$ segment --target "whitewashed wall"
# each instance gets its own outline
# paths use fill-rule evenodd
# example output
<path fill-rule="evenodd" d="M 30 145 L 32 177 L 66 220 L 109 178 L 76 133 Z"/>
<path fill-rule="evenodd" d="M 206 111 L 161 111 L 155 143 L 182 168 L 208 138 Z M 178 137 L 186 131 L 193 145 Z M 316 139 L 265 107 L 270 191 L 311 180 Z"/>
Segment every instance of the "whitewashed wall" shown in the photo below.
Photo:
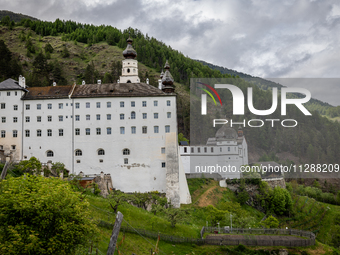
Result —
<path fill-rule="evenodd" d="M 238 172 L 217 172 L 224 178 L 240 178 L 240 174 L 238 171 L 242 165 L 248 165 L 248 157 L 247 144 L 244 137 L 242 143 L 238 145 L 236 141 L 232 141 L 224 142 L 217 146 L 180 146 L 180 153 L 181 159 L 185 173 L 200 173 L 196 171 L 195 166 L 217 166 L 215 165 L 224 166 L 235 166 Z M 194 152 L 190 152 L 193 147 Z M 201 150 L 198 153 L 198 147 Z M 211 153 L 211 147 L 214 150 Z"/>
<path fill-rule="evenodd" d="M 22 122 L 23 102 L 24 101 L 20 100 L 24 92 L 21 90 L 2 90 L 0 93 L 0 104 L 5 102 L 5 109 L 0 109 L 0 135 L 2 130 L 6 132 L 5 138 L 0 138 L 0 146 L 2 146 L 6 154 L 10 153 L 12 150 L 13 160 L 18 162 L 21 158 L 22 134 L 21 136 L 22 128 Z M 17 130 L 17 137 L 13 137 L 13 130 Z M 4 124 L 2 121 L 2 117 L 6 117 L 6 121 Z M 13 117 L 17 117 L 17 122 L 13 122 Z M 17 110 L 14 110 L 14 105 L 17 105 Z M 12 149 L 12 146 L 15 146 L 15 150 Z M 11 94 L 8 97 L 7 93 Z"/>
<path fill-rule="evenodd" d="M 29 116 L 30 122 L 24 122 L 24 130 L 30 130 L 30 137 L 24 137 L 24 156 L 28 157 L 35 156 L 42 162 L 50 160 L 63 162 L 71 172 L 77 174 L 81 171 L 87 174 L 98 174 L 102 171 L 111 174 L 114 187 L 127 192 L 138 191 L 142 192 L 156 190 L 162 192 L 166 192 L 166 167 L 162 168 L 162 162 L 166 162 L 166 154 L 161 154 L 161 148 L 166 147 L 165 138 L 165 126 L 170 125 L 170 132 L 175 132 L 177 138 L 176 104 L 175 96 L 162 97 L 123 97 L 62 99 L 40 100 L 25 100 L 24 104 L 30 104 L 30 110 L 25 110 L 24 117 Z M 47 150 L 51 150 L 55 153 L 53 157 L 47 157 Z M 42 137 L 37 137 L 36 132 L 37 128 L 42 130 Z M 123 155 L 124 148 L 130 149 L 130 155 Z M 79 148 L 82 152 L 82 156 L 75 156 L 75 152 Z M 136 134 L 131 134 L 131 126 L 136 126 Z M 105 150 L 105 155 L 98 155 L 99 148 Z M 61 138 L 58 133 L 59 128 L 64 130 L 64 134 Z M 136 112 L 136 119 L 131 119 L 131 111 Z M 142 126 L 147 126 L 147 134 L 142 133 Z M 159 126 L 159 133 L 154 134 L 154 126 Z M 52 129 L 52 137 L 47 136 L 47 129 Z M 120 134 L 120 127 L 125 127 L 125 134 Z M 80 128 L 80 135 L 75 135 L 75 128 Z M 85 128 L 90 128 L 90 135 L 85 134 Z M 97 136 L 96 129 L 101 128 L 101 134 Z M 106 133 L 109 126 L 112 131 L 111 135 Z M 42 121 L 37 123 L 37 116 L 41 116 Z M 146 101 L 147 107 L 142 107 L 142 101 Z M 41 104 L 41 110 L 37 110 L 36 104 Z M 135 101 L 135 107 L 131 107 L 131 101 Z M 59 109 L 59 103 L 63 103 L 63 109 Z M 147 113 L 147 118 L 143 120 L 143 113 Z M 158 119 L 154 119 L 154 113 L 158 113 Z M 111 120 L 107 120 L 107 114 L 111 114 Z M 124 114 L 124 120 L 120 120 L 120 114 Z M 128 158 L 128 164 L 124 164 L 124 158 Z M 111 102 L 111 107 L 107 108 L 107 102 Z M 167 117 L 167 112 L 171 112 L 171 118 Z M 48 122 L 48 116 L 52 116 L 52 121 Z M 80 120 L 76 122 L 76 115 L 79 115 Z M 158 105 L 154 107 L 154 101 L 158 101 Z M 124 107 L 120 107 L 120 102 L 124 102 Z M 90 103 L 90 108 L 86 108 L 86 103 Z M 52 104 L 52 109 L 48 109 L 48 104 Z M 90 120 L 86 120 L 86 115 L 90 115 Z M 63 121 L 59 121 L 59 116 L 63 116 Z M 169 99 L 171 106 L 166 106 Z M 100 114 L 100 121 L 95 117 Z M 76 103 L 79 103 L 79 109 L 76 108 Z M 97 103 L 100 103 L 100 108 L 97 108 Z"/>

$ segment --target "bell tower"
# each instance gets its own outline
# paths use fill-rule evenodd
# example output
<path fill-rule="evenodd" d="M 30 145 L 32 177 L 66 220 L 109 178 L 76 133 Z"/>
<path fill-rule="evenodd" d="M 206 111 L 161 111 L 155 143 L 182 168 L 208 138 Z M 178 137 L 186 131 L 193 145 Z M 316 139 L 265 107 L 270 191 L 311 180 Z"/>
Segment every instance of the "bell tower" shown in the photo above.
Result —
<path fill-rule="evenodd" d="M 123 55 L 125 58 L 122 62 L 122 76 L 120 76 L 120 83 L 140 83 L 140 80 L 138 76 L 138 61 L 135 59 L 137 55 L 136 51 L 133 49 L 132 44 L 133 41 L 130 36 L 127 40 L 127 46 L 125 50 L 123 51 Z"/>

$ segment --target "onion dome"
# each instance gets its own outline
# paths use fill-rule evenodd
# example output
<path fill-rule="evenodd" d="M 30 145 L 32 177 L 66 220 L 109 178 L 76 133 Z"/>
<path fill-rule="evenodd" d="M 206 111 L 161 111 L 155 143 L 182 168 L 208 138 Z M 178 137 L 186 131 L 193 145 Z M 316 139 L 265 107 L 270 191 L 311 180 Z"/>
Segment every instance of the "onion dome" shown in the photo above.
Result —
<path fill-rule="evenodd" d="M 228 140 L 236 140 L 238 136 L 237 131 L 225 124 L 217 131 L 215 136 L 217 139 Z"/>
<path fill-rule="evenodd" d="M 170 65 L 169 64 L 167 59 L 164 67 L 164 69 L 169 70 L 170 69 Z"/>
<path fill-rule="evenodd" d="M 163 87 L 162 91 L 166 93 L 174 93 L 174 89 L 175 91 L 173 84 L 174 80 L 169 70 L 170 70 L 170 66 L 167 59 L 165 66 L 164 65 L 165 72 L 162 78 L 162 81 Z"/>
<path fill-rule="evenodd" d="M 165 66 L 164 65 L 165 72 L 162 78 L 162 84 L 164 85 L 168 85 L 172 86 L 174 81 L 174 80 L 169 70 L 170 70 L 170 66 L 168 62 L 168 61 L 167 59 Z"/>
<path fill-rule="evenodd" d="M 126 48 L 123 52 L 123 56 L 127 59 L 134 59 L 137 55 L 136 51 L 133 49 L 132 44 L 133 41 L 129 35 L 129 39 L 128 37 L 127 42 L 128 43 Z"/>

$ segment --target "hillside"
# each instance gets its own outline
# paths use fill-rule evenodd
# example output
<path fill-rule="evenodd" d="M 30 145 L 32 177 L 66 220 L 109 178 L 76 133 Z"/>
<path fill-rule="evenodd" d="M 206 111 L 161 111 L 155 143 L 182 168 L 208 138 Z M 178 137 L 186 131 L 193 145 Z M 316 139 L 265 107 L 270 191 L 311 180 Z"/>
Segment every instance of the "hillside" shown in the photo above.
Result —
<path fill-rule="evenodd" d="M 253 82 L 254 84 L 258 84 L 262 89 L 267 89 L 270 87 L 277 87 L 279 88 L 283 86 L 281 85 L 268 80 L 263 79 L 259 77 L 255 77 L 248 74 L 247 74 L 223 67 L 219 66 L 200 60 L 195 60 L 200 63 L 201 63 L 206 66 L 207 66 L 212 69 L 220 71 L 223 74 L 228 74 L 242 78 L 246 79 Z"/>
<path fill-rule="evenodd" d="M 156 246 L 158 232 L 161 236 L 159 247 L 163 254 L 227 254 L 266 254 L 270 251 L 281 249 L 283 247 L 248 247 L 247 252 L 239 253 L 232 252 L 236 247 L 201 245 L 194 244 L 202 238 L 200 232 L 203 226 L 233 226 L 233 228 L 257 229 L 269 223 L 265 218 L 264 209 L 267 216 L 272 215 L 276 218 L 276 225 L 283 229 L 288 228 L 305 230 L 315 232 L 317 241 L 316 246 L 306 247 L 287 248 L 291 254 L 322 254 L 333 251 L 334 242 L 340 243 L 336 233 L 340 226 L 340 207 L 321 202 L 309 197 L 295 194 L 303 189 L 294 182 L 287 184 L 287 189 L 278 188 L 272 189 L 266 183 L 259 180 L 246 180 L 246 186 L 249 191 L 247 200 L 252 206 L 245 204 L 241 190 L 242 182 L 228 182 L 228 188 L 218 186 L 220 182 L 209 179 L 188 179 L 188 185 L 193 202 L 178 209 L 166 206 L 166 200 L 163 195 L 157 192 L 143 193 L 125 193 L 115 190 L 106 198 L 93 194 L 93 190 L 98 188 L 91 185 L 86 189 L 82 188 L 75 178 L 71 181 L 40 177 L 41 182 L 49 183 L 52 179 L 65 187 L 71 185 L 69 191 L 73 190 L 77 201 L 81 198 L 85 203 L 84 207 L 87 217 L 92 218 L 99 230 L 90 243 L 94 254 L 98 247 L 99 254 L 105 254 L 107 249 L 115 219 L 115 209 L 121 212 L 124 216 L 118 244 L 122 254 L 146 254 Z M 18 177 L 20 171 L 15 164 L 9 172 L 4 183 L 19 180 L 10 176 Z M 21 189 L 28 201 L 33 204 L 37 197 L 29 197 L 25 189 Z M 261 211 L 256 210 L 253 206 L 261 203 Z M 242 233 L 241 237 L 252 238 L 251 234 Z M 35 203 L 43 208 L 46 204 Z M 321 192 L 321 196 L 316 196 L 318 200 L 325 194 Z M 205 232 L 204 238 L 211 234 Z M 22 171 L 19 178 L 24 178 Z M 196 239 L 191 243 L 187 241 L 192 239 Z M 2 199 L 2 207 L 6 200 Z M 254 253 L 262 250 L 267 252 Z M 311 190 L 309 186 L 304 191 Z M 14 192 L 13 196 L 20 196 Z M 0 164 L 0 173 L 3 166 Z M 179 240 L 183 243 L 175 243 Z M 26 173 L 25 178 L 30 175 Z M 14 211 L 7 210 L 6 213 Z"/>
<path fill-rule="evenodd" d="M 180 223 L 177 224 L 175 228 L 171 228 L 163 213 L 154 214 L 145 210 L 128 205 L 119 206 L 119 211 L 123 212 L 124 218 L 123 226 L 131 226 L 140 230 L 137 232 L 121 232 L 119 236 L 119 250 L 125 254 L 145 254 L 155 247 L 156 240 L 151 238 L 147 238 L 142 230 L 158 232 L 175 236 L 192 237 L 199 237 L 199 230 L 205 225 L 209 215 L 208 205 L 220 209 L 223 202 L 229 205 L 231 212 L 233 212 L 233 227 L 249 226 L 257 228 L 264 214 L 249 206 L 240 206 L 234 193 L 228 189 L 220 187 L 217 181 L 206 179 L 189 179 L 189 188 L 194 202 L 190 205 L 181 206 L 186 210 L 190 210 L 190 216 Z M 329 224 L 334 221 L 335 214 L 340 211 L 340 206 L 331 206 L 323 203 L 310 201 L 305 197 L 295 196 L 293 209 L 294 217 L 278 217 L 281 227 L 289 227 L 296 226 L 297 229 L 309 229 L 319 233 L 317 245 L 313 247 L 301 248 L 292 248 L 288 249 L 290 253 L 300 254 L 304 251 L 308 254 L 322 254 L 333 251 L 330 245 L 331 236 L 326 234 L 330 228 Z M 228 247 L 229 251 L 226 247 L 212 246 L 207 245 L 201 246 L 189 244 L 175 244 L 161 240 L 159 244 L 159 249 L 165 254 L 225 254 L 226 250 L 232 253 L 232 247 Z M 114 217 L 108 205 L 108 200 L 93 196 L 87 197 L 91 205 L 91 214 L 93 218 L 113 223 Z M 100 232 L 99 251 L 105 254 L 111 232 L 112 225 L 100 225 Z M 252 250 L 276 250 L 278 247 L 247 247 Z M 230 225 L 229 217 L 224 217 L 228 220 L 221 221 L 221 225 Z M 299 222 L 291 219 L 299 219 L 304 218 Z M 329 206 L 332 208 L 332 212 L 327 210 Z M 122 241 L 124 234 L 125 236 L 124 241 Z M 219 211 L 215 211 L 216 216 Z"/>
<path fill-rule="evenodd" d="M 223 74 L 191 59 L 184 57 L 184 55 L 161 42 L 142 34 L 139 30 L 130 28 L 124 31 L 108 26 L 97 26 L 82 24 L 70 21 L 63 22 L 59 20 L 52 22 L 33 21 L 25 19 L 12 28 L 7 25 L 0 26 L 0 33 L 8 59 L 0 67 L 8 68 L 8 62 L 12 63 L 8 74 L 2 70 L 0 76 L 1 80 L 11 77 L 15 79 L 21 74 L 25 74 L 27 86 L 50 86 L 54 80 L 59 85 L 76 83 L 80 85 L 83 79 L 88 83 L 95 83 L 99 78 L 105 83 L 116 82 L 121 72 L 120 62 L 123 58 L 122 53 L 126 46 L 126 39 L 130 33 L 134 40 L 133 44 L 138 54 L 137 58 L 139 62 L 139 76 L 143 82 L 149 77 L 151 85 L 157 86 L 157 81 L 164 63 L 168 58 L 171 68 L 171 73 L 175 79 L 176 93 L 178 93 L 178 129 L 186 138 L 190 138 L 190 112 L 189 91 L 190 78 L 200 77 L 215 78 L 228 78 L 235 77 L 234 74 Z M 280 128 L 263 128 L 259 129 L 245 128 L 244 132 L 249 146 L 250 158 L 257 162 L 264 153 L 278 155 L 281 162 L 286 164 L 288 160 L 294 159 L 294 163 L 307 162 L 337 163 L 340 156 L 340 125 L 328 120 L 315 112 L 311 118 L 306 119 L 294 109 L 291 117 L 304 124 L 297 130 Z M 254 104 L 257 109 L 269 109 L 271 105 L 271 95 L 266 90 L 260 89 L 258 85 L 246 82 L 239 78 L 231 78 L 245 91 L 247 86 L 253 86 L 255 94 Z M 231 102 L 230 94 L 222 94 L 225 102 Z M 245 115 L 246 119 L 256 118 L 247 111 Z M 217 130 L 210 130 L 207 135 L 214 135 Z M 272 118 L 280 118 L 279 113 L 274 113 Z M 202 137 L 202 143 L 206 142 L 207 137 Z M 232 109 L 230 104 L 224 110 Z M 335 111 L 332 118 L 337 117 Z M 323 106 L 319 103 L 316 108 Z M 224 109 L 216 109 L 220 111 Z"/>

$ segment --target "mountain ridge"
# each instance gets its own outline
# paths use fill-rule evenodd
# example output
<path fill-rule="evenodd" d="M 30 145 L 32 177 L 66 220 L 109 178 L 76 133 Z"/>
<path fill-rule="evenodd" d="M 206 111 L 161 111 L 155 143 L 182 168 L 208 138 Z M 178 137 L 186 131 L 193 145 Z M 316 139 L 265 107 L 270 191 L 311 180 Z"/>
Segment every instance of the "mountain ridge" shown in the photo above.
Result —
<path fill-rule="evenodd" d="M 5 17 L 8 16 L 9 16 L 11 20 L 15 22 L 19 22 L 23 19 L 29 19 L 33 21 L 37 21 L 40 20 L 36 18 L 31 16 L 20 13 L 15 13 L 11 11 L 5 10 L 0 10 L 0 20 Z"/>

